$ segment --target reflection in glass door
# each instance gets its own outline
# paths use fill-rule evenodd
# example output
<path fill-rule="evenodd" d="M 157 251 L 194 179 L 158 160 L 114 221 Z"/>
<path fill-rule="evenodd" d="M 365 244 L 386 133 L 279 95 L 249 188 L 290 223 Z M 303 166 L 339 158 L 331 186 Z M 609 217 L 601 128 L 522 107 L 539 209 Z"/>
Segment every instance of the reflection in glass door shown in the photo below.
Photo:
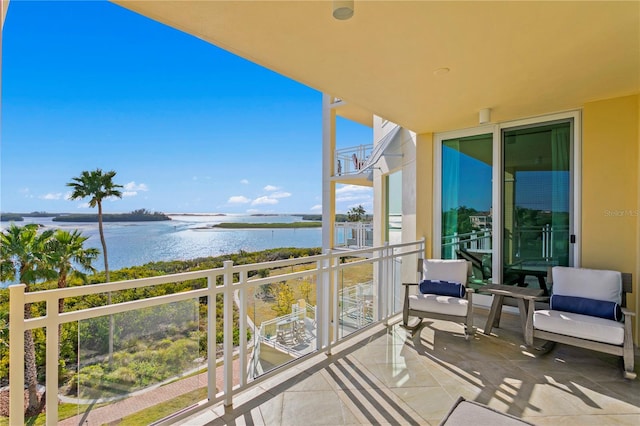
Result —
<path fill-rule="evenodd" d="M 521 286 L 538 285 L 546 291 L 544 279 L 549 265 L 570 265 L 571 169 L 572 121 L 556 122 L 556 123 L 503 131 L 503 168 L 504 174 L 503 189 L 503 282 L 507 284 L 517 284 Z"/>
<path fill-rule="evenodd" d="M 465 259 L 471 261 L 473 268 L 473 278 L 471 285 L 479 286 L 491 282 L 492 272 L 492 173 L 493 133 L 442 140 L 442 185 L 441 234 L 442 238 L 441 255 L 442 259 Z"/>

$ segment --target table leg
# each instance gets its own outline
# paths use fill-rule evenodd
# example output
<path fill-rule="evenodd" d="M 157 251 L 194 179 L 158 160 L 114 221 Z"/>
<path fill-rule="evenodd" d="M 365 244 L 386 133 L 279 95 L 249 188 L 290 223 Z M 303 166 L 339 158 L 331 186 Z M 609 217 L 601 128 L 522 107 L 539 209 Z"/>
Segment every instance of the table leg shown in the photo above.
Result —
<path fill-rule="evenodd" d="M 528 311 L 527 308 L 527 304 L 525 300 L 521 298 L 517 298 L 517 301 L 519 310 L 522 329 L 524 334 L 526 330 L 526 324 Z"/>
<path fill-rule="evenodd" d="M 547 296 L 549 295 L 548 290 L 546 284 L 545 276 L 542 276 L 538 275 L 538 279 L 540 288 L 543 290 L 545 296 Z"/>
<path fill-rule="evenodd" d="M 494 294 L 492 303 L 487 321 L 485 327 L 484 334 L 490 334 L 493 327 L 499 327 L 499 325 L 504 297 L 503 295 Z"/>

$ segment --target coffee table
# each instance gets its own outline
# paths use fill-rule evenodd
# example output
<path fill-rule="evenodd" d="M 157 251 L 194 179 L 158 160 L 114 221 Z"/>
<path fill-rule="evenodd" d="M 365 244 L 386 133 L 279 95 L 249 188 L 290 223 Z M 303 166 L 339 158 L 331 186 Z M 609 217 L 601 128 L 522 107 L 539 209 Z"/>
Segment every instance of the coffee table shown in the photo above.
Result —
<path fill-rule="evenodd" d="M 493 327 L 499 327 L 502 310 L 503 305 L 505 301 L 505 297 L 515 299 L 518 305 L 523 333 L 526 326 L 528 303 L 525 302 L 530 299 L 539 300 L 541 301 L 549 298 L 544 295 L 544 289 L 536 288 L 519 287 L 510 285 L 492 284 L 487 284 L 476 291 L 491 293 L 494 296 L 487 321 L 484 330 L 484 334 L 490 334 Z"/>

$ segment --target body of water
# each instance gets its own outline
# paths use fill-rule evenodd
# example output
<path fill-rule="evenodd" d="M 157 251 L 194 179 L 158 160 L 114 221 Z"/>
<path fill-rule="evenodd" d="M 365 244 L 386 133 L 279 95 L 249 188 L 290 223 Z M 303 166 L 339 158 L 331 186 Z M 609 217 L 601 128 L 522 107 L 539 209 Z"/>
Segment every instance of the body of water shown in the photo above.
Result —
<path fill-rule="evenodd" d="M 116 222 L 104 223 L 104 229 L 110 270 L 139 265 L 155 261 L 183 260 L 238 252 L 242 250 L 249 252 L 282 247 L 297 247 L 301 248 L 320 247 L 322 243 L 322 228 L 280 229 L 231 229 L 213 228 L 209 226 L 225 222 L 273 223 L 302 221 L 300 217 L 280 215 L 275 216 L 225 215 L 169 215 L 172 220 L 157 222 Z M 50 218 L 25 218 L 24 222 L 15 223 L 20 226 L 30 223 L 38 223 L 48 228 L 72 230 L 77 229 L 89 238 L 84 247 L 94 247 L 100 250 L 101 254 L 94 264 L 97 270 L 104 270 L 102 252 L 97 223 L 55 222 Z M 1 229 L 9 227 L 9 222 L 1 222 Z"/>

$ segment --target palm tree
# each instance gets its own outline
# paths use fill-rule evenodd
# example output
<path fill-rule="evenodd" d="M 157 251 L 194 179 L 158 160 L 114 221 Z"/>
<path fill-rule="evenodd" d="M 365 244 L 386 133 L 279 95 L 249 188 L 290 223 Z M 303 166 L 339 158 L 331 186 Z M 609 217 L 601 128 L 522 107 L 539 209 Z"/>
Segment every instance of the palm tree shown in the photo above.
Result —
<path fill-rule="evenodd" d="M 102 217 L 102 202 L 105 198 L 112 197 L 122 198 L 122 192 L 118 189 L 124 186 L 113 183 L 113 178 L 116 174 L 115 170 L 103 173 L 101 169 L 97 169 L 94 171 L 83 171 L 79 177 L 72 178 L 73 182 L 67 183 L 67 186 L 72 187 L 73 191 L 69 198 L 73 200 L 90 197 L 89 206 L 98 208 L 98 218 L 100 239 L 102 244 L 105 272 L 105 281 L 110 282 L 106 242 L 104 237 Z"/>
<path fill-rule="evenodd" d="M 86 278 L 84 271 L 91 272 L 95 272 L 92 262 L 99 256 L 99 250 L 94 248 L 84 248 L 84 244 L 89 238 L 82 235 L 81 231 L 75 230 L 71 232 L 61 230 L 57 230 L 49 241 L 48 246 L 51 255 L 50 260 L 52 269 L 56 271 L 58 276 L 57 287 L 62 288 L 67 287 L 67 280 L 69 276 L 77 276 L 84 280 Z M 64 310 L 64 297 L 59 300 L 59 311 L 61 314 Z M 60 345 L 61 326 L 58 327 L 58 340 Z"/>
<path fill-rule="evenodd" d="M 360 222 L 364 220 L 366 212 L 363 206 L 361 205 L 356 206 L 358 207 L 352 207 L 347 213 L 347 221 L 350 222 Z"/>
<path fill-rule="evenodd" d="M 80 199 L 90 197 L 89 206 L 98 208 L 98 215 L 99 231 L 103 252 L 105 272 L 105 281 L 110 282 L 106 242 L 104 237 L 102 217 L 102 202 L 105 198 L 112 197 L 122 198 L 122 192 L 118 189 L 124 186 L 113 183 L 113 179 L 116 174 L 115 170 L 104 173 L 99 168 L 93 171 L 82 171 L 80 176 L 72 178 L 72 182 L 66 184 L 67 186 L 72 187 L 73 191 L 70 197 L 71 200 Z M 109 348 L 109 364 L 111 365 L 113 358 L 113 340 L 115 325 L 113 315 L 110 315 Z M 108 305 L 112 302 L 111 292 L 108 292 Z"/>
<path fill-rule="evenodd" d="M 53 230 L 47 230 L 38 234 L 38 224 L 30 224 L 20 227 L 13 224 L 0 236 L 0 281 L 19 281 L 27 286 L 26 291 L 30 291 L 30 285 L 41 279 L 53 277 L 55 273 L 49 268 L 50 262 L 50 252 L 46 249 L 47 245 L 53 234 Z M 35 414 L 39 408 L 39 402 L 37 392 L 37 371 L 34 340 L 31 330 L 26 330 L 25 335 L 25 380 L 28 390 L 28 399 L 27 414 Z M 25 304 L 24 311 L 25 320 L 31 318 L 31 304 Z"/>

